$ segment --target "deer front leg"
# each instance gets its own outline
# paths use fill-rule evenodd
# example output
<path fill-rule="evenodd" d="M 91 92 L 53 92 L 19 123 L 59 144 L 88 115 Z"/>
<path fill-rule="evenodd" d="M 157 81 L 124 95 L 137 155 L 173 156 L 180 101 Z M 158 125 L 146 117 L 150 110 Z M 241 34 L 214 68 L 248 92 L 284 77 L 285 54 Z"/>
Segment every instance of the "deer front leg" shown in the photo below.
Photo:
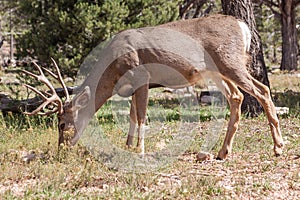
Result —
<path fill-rule="evenodd" d="M 148 84 L 142 86 L 135 91 L 136 105 L 136 113 L 138 125 L 138 139 L 137 146 L 140 150 L 142 155 L 144 154 L 145 150 L 144 143 L 145 127 L 146 117 L 146 113 L 148 102 Z"/>
<path fill-rule="evenodd" d="M 137 119 L 136 108 L 136 104 L 135 95 L 133 95 L 132 98 L 131 106 L 130 111 L 130 124 L 129 131 L 126 144 L 128 148 L 129 147 L 132 147 L 133 143 L 134 136 L 136 128 Z"/>

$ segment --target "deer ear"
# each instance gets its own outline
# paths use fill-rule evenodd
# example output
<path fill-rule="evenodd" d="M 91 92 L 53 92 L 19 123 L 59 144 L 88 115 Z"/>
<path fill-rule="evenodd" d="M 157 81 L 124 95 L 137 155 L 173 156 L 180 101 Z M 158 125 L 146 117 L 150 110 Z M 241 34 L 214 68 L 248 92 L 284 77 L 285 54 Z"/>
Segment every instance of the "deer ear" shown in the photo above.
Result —
<path fill-rule="evenodd" d="M 74 97 L 74 108 L 75 110 L 79 110 L 84 108 L 88 105 L 89 99 L 90 101 L 91 95 L 90 88 L 87 86 L 86 86 L 83 91 L 82 91 Z"/>

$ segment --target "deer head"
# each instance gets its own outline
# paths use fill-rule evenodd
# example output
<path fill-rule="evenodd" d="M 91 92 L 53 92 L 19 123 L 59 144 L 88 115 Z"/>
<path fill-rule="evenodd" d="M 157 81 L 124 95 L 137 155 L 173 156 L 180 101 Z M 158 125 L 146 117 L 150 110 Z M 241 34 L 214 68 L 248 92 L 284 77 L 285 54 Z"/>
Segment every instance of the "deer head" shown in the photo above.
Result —
<path fill-rule="evenodd" d="M 22 72 L 35 78 L 39 81 L 45 84 L 50 90 L 46 92 L 42 92 L 30 85 L 24 83 L 24 86 L 38 94 L 44 101 L 43 103 L 34 110 L 30 112 L 24 112 L 24 114 L 31 115 L 41 115 L 45 116 L 57 113 L 59 122 L 58 124 L 59 136 L 59 144 L 63 144 L 62 143 L 74 145 L 78 139 L 74 139 L 77 132 L 75 124 L 78 120 L 78 111 L 86 107 L 87 103 L 90 98 L 90 92 L 89 87 L 87 87 L 73 98 L 71 102 L 70 96 L 65 83 L 64 82 L 58 66 L 54 59 L 51 58 L 53 62 L 54 66 L 56 70 L 56 74 L 45 68 L 41 68 L 36 62 L 33 62 L 34 65 L 39 72 L 39 75 L 33 73 L 25 70 Z M 64 91 L 65 97 L 64 101 L 57 93 L 56 90 L 50 81 L 45 75 L 44 71 L 50 75 L 54 78 L 58 80 Z"/>

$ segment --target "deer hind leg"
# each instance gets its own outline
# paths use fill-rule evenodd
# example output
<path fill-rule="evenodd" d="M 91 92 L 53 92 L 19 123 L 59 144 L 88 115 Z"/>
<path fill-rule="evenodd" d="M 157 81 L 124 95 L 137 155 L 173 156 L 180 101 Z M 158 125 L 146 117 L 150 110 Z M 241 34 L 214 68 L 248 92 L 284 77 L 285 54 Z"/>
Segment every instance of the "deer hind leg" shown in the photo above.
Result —
<path fill-rule="evenodd" d="M 132 97 L 132 99 L 130 111 L 130 124 L 129 131 L 126 144 L 128 147 L 132 147 L 133 143 L 134 136 L 136 128 L 137 121 L 136 104 L 136 98 L 134 94 Z"/>
<path fill-rule="evenodd" d="M 243 94 L 242 94 L 234 83 L 228 80 L 214 79 L 215 82 L 229 103 L 230 107 L 230 118 L 227 129 L 226 135 L 221 150 L 219 151 L 217 159 L 224 159 L 231 153 L 234 136 L 238 128 L 239 123 L 241 114 L 241 106 L 243 99 Z"/>
<path fill-rule="evenodd" d="M 237 83 L 241 88 L 256 98 L 260 103 L 263 107 L 267 116 L 269 123 L 273 140 L 274 142 L 274 152 L 276 156 L 278 156 L 282 154 L 282 152 L 284 145 L 283 141 L 279 124 L 279 121 L 276 112 L 275 107 L 272 101 L 269 88 L 253 78 L 249 74 L 248 79 L 240 81 L 241 82 Z"/>

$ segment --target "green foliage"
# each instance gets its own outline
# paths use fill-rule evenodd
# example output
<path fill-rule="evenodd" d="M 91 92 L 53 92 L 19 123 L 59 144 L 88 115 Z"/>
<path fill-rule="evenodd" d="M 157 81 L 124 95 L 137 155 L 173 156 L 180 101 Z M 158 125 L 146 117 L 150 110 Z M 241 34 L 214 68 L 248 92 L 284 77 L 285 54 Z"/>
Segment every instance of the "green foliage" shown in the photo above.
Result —
<path fill-rule="evenodd" d="M 281 93 L 279 92 L 274 94 L 274 99 L 277 105 L 282 107 L 286 107 L 290 108 L 290 115 L 293 116 L 293 114 L 296 118 L 296 115 L 299 119 L 300 115 L 300 93 L 292 90 L 288 90 L 288 89 Z"/>
<path fill-rule="evenodd" d="M 8 40 L 8 32 L 12 31 L 11 30 L 11 29 L 15 29 L 15 31 L 19 31 L 20 23 L 20 18 L 17 13 L 16 10 L 17 5 L 18 7 L 18 1 L 1 0 L 0 3 L 0 32 L 0 36 L 3 37 Z"/>
<path fill-rule="evenodd" d="M 19 12 L 26 16 L 25 21 L 31 28 L 23 35 L 18 39 L 18 56 L 21 57 L 29 56 L 38 58 L 41 62 L 48 63 L 50 56 L 57 60 L 63 72 L 67 73 L 72 76 L 76 74 L 78 68 L 88 53 L 96 46 L 103 41 L 120 31 L 125 29 L 160 24 L 177 19 L 178 15 L 178 0 L 167 1 L 161 0 L 150 1 L 150 0 L 143 1 L 139 0 L 101 0 L 94 1 L 82 0 L 62 0 L 58 1 L 40 0 L 25 0 L 20 1 Z"/>
<path fill-rule="evenodd" d="M 281 57 L 281 46 L 282 40 L 281 38 L 280 19 L 274 15 L 270 8 L 263 4 L 259 4 L 261 5 L 255 7 L 254 12 L 255 10 L 256 21 L 258 30 L 261 37 L 264 53 L 266 64 L 269 67 L 276 65 L 280 65 L 279 64 Z"/>
<path fill-rule="evenodd" d="M 179 108 L 173 108 L 175 109 L 171 110 L 171 112 L 167 113 L 166 119 L 168 120 L 166 121 L 179 121 L 180 119 L 180 112 Z"/>

